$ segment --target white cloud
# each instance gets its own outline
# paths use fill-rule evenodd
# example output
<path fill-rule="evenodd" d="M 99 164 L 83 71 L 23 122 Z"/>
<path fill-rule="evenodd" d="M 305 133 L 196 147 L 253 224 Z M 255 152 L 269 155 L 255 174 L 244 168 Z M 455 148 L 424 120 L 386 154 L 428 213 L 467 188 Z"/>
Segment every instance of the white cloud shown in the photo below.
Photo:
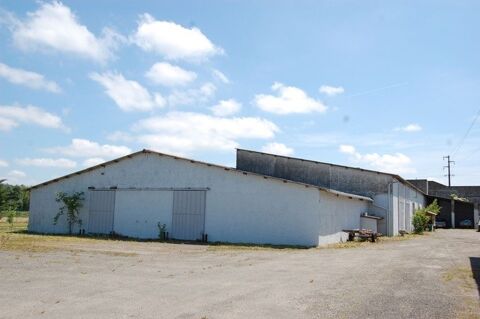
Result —
<path fill-rule="evenodd" d="M 414 173 L 417 171 L 410 166 L 412 162 L 409 157 L 401 153 L 389 154 L 385 154 L 381 155 L 377 153 L 362 154 L 356 151 L 355 147 L 351 145 L 340 145 L 339 151 L 345 154 L 351 155 L 354 162 L 361 163 L 368 165 L 372 169 L 390 173 L 401 174 L 409 174 Z"/>
<path fill-rule="evenodd" d="M 285 144 L 273 142 L 265 145 L 262 147 L 262 151 L 268 153 L 286 156 L 291 156 L 294 152 L 293 148 L 288 148 Z"/>
<path fill-rule="evenodd" d="M 86 159 L 83 163 L 83 166 L 89 167 L 94 166 L 105 162 L 107 161 L 102 158 L 96 157 L 92 157 L 94 158 L 90 158 Z"/>
<path fill-rule="evenodd" d="M 223 73 L 220 71 L 216 69 L 212 70 L 212 73 L 215 78 L 219 80 L 225 84 L 229 84 L 230 82 L 229 78 Z"/>
<path fill-rule="evenodd" d="M 11 170 L 4 176 L 3 177 L 7 179 L 7 183 L 14 185 L 17 184 L 32 185 L 37 183 L 37 181 L 30 179 L 25 172 L 18 170 Z"/>
<path fill-rule="evenodd" d="M 417 132 L 422 130 L 422 127 L 420 125 L 413 123 L 411 124 L 409 124 L 403 127 L 401 127 L 395 128 L 395 131 L 412 132 Z"/>
<path fill-rule="evenodd" d="M 136 32 L 132 37 L 132 41 L 145 51 L 154 52 L 162 55 L 166 58 L 172 60 L 182 59 L 191 60 L 203 60 L 214 55 L 223 53 L 222 49 L 215 46 L 198 28 L 194 27 L 190 29 L 177 24 L 173 22 L 155 20 L 155 18 L 148 14 L 142 14 Z"/>
<path fill-rule="evenodd" d="M 130 142 L 134 141 L 134 138 L 128 133 L 120 131 L 115 131 L 107 136 L 107 139 L 112 141 L 119 142 L 117 141 L 126 142 Z"/>
<path fill-rule="evenodd" d="M 133 128 L 135 132 L 141 132 L 137 137 L 139 143 L 145 144 L 150 148 L 165 152 L 180 154 L 189 153 L 196 150 L 231 150 L 239 145 L 237 140 L 244 139 L 272 139 L 279 130 L 275 124 L 265 119 L 250 117 L 222 118 L 199 113 L 183 112 L 170 112 L 163 116 L 147 118 L 136 123 Z"/>
<path fill-rule="evenodd" d="M 72 168 L 76 167 L 77 163 L 74 161 L 69 159 L 61 158 L 57 159 L 47 158 L 23 158 L 25 159 L 20 159 L 18 162 L 22 165 L 30 166 L 43 167 L 49 167 L 68 168 Z"/>
<path fill-rule="evenodd" d="M 333 96 L 344 93 L 345 92 L 344 88 L 340 86 L 338 87 L 331 86 L 327 85 L 322 85 L 319 89 L 320 92 L 329 96 Z"/>
<path fill-rule="evenodd" d="M 144 75 L 148 78 L 154 83 L 163 85 L 171 87 L 176 86 L 183 86 L 193 81 L 197 78 L 197 74 L 195 72 L 189 71 L 174 65 L 164 62 L 153 64 L 150 70 Z"/>
<path fill-rule="evenodd" d="M 22 171 L 17 170 L 14 170 L 10 171 L 7 175 L 7 176 L 17 178 L 21 177 L 25 177 L 28 175 Z"/>
<path fill-rule="evenodd" d="M 190 89 L 182 91 L 178 90 L 174 90 L 167 98 L 169 103 L 171 106 L 182 105 L 203 104 L 207 102 L 214 97 L 217 88 L 213 83 L 207 82 L 197 89 Z"/>
<path fill-rule="evenodd" d="M 61 90 L 59 86 L 55 82 L 46 80 L 43 75 L 33 72 L 20 69 L 13 68 L 0 62 L 0 76 L 12 83 L 21 85 L 26 86 L 33 89 L 40 89 L 55 93 L 59 93 Z"/>
<path fill-rule="evenodd" d="M 356 150 L 354 146 L 350 145 L 340 145 L 339 150 L 343 153 L 353 155 L 356 153 Z"/>
<path fill-rule="evenodd" d="M 96 157 L 113 158 L 120 157 L 132 153 L 132 152 L 128 147 L 124 146 L 111 145 L 107 144 L 102 145 L 96 142 L 90 141 L 86 139 L 78 139 L 72 139 L 71 144 L 67 146 L 63 146 L 46 149 L 47 152 L 73 157 L 88 158 Z"/>
<path fill-rule="evenodd" d="M 61 52 L 74 54 L 98 61 L 103 62 L 112 57 L 112 50 L 115 49 L 119 41 L 125 41 L 122 36 L 109 29 L 104 29 L 102 36 L 98 37 L 89 31 L 87 27 L 79 23 L 77 18 L 70 8 L 57 1 L 49 3 L 41 3 L 40 7 L 37 11 L 28 13 L 26 19 L 22 21 L 10 15 L 10 27 L 15 45 L 24 50 L 53 50 Z"/>
<path fill-rule="evenodd" d="M 9 165 L 7 161 L 1 160 L 0 161 L 0 167 L 8 167 Z"/>
<path fill-rule="evenodd" d="M 304 113 L 319 112 L 325 112 L 327 108 L 323 103 L 310 97 L 302 90 L 298 88 L 284 85 L 278 82 L 273 84 L 271 88 L 277 95 L 272 95 L 260 94 L 255 96 L 254 103 L 261 109 L 268 112 L 279 114 Z"/>
<path fill-rule="evenodd" d="M 19 123 L 35 124 L 41 126 L 49 128 L 67 129 L 63 123 L 60 117 L 51 113 L 47 112 L 40 108 L 33 106 L 28 106 L 24 107 L 18 106 L 4 106 L 0 105 L 0 130 L 7 131 L 19 125 Z"/>
<path fill-rule="evenodd" d="M 165 104 L 165 100 L 159 93 L 151 94 L 142 86 L 138 82 L 125 79 L 122 74 L 109 72 L 101 74 L 95 73 L 90 74 L 90 78 L 102 85 L 105 89 L 105 93 L 110 96 L 120 108 L 125 111 L 150 111 L 158 107 L 163 107 Z"/>
<path fill-rule="evenodd" d="M 215 116 L 229 116 L 238 113 L 241 109 L 241 104 L 235 100 L 234 99 L 230 99 L 228 100 L 222 100 L 216 105 L 210 108 Z"/>
<path fill-rule="evenodd" d="M 19 124 L 15 121 L 11 119 L 2 117 L 0 117 L 0 131 L 9 131 L 15 127 L 17 127 Z"/>

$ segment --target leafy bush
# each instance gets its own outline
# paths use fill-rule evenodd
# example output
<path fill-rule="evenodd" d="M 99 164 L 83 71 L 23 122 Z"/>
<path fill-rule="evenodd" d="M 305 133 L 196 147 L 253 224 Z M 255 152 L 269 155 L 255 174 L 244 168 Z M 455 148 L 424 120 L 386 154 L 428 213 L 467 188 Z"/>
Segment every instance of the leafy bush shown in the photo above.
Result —
<path fill-rule="evenodd" d="M 431 217 L 427 216 L 426 212 L 430 212 L 436 214 L 434 215 L 438 215 L 440 212 L 441 208 L 438 204 L 436 198 L 433 202 L 426 207 L 422 209 L 417 210 L 414 215 L 413 218 L 412 223 L 414 228 L 414 232 L 418 234 L 422 234 L 430 222 L 430 218 Z"/>
<path fill-rule="evenodd" d="M 54 225 L 56 225 L 60 216 L 67 214 L 67 218 L 69 229 L 69 234 L 72 234 L 72 229 L 73 225 L 78 224 L 81 228 L 82 224 L 82 220 L 79 217 L 79 210 L 83 205 L 82 201 L 84 200 L 84 192 L 76 192 L 71 195 L 63 192 L 57 193 L 56 201 L 64 204 L 59 209 L 59 211 L 54 218 Z"/>
<path fill-rule="evenodd" d="M 430 219 L 425 213 L 424 209 L 423 209 L 416 211 L 413 217 L 413 221 L 412 221 L 414 229 L 414 232 L 418 234 L 422 234 L 426 227 Z"/>
<path fill-rule="evenodd" d="M 7 221 L 10 225 L 11 230 L 13 231 L 15 218 L 17 214 L 18 213 L 14 210 L 9 210 L 7 213 Z"/>

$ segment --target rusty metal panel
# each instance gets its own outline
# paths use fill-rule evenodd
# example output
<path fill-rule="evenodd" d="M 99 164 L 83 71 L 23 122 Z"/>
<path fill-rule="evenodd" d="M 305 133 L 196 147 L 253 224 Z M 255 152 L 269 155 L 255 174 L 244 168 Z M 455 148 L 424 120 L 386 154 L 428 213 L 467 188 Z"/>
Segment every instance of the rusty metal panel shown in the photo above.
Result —
<path fill-rule="evenodd" d="M 113 230 L 114 217 L 115 201 L 115 190 L 102 190 L 100 191 L 90 191 L 90 197 L 89 216 L 88 227 L 87 229 L 88 233 L 101 234 L 110 234 Z"/>
<path fill-rule="evenodd" d="M 172 229 L 171 237 L 175 239 L 190 240 L 196 240 L 201 239 L 204 232 L 206 195 L 206 191 L 194 190 L 175 190 L 173 198 Z"/>

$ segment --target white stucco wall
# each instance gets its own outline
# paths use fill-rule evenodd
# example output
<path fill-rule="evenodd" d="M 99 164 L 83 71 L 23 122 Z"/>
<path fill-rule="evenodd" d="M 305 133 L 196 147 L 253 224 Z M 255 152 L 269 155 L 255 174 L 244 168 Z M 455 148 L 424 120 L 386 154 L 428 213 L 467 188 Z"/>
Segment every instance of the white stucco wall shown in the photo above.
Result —
<path fill-rule="evenodd" d="M 368 202 L 350 199 L 343 197 L 339 197 L 328 193 L 322 192 L 320 202 L 320 224 L 319 245 L 341 242 L 345 242 L 348 238 L 348 234 L 342 231 L 344 229 L 360 229 L 360 215 L 363 213 L 368 211 Z"/>
<path fill-rule="evenodd" d="M 86 199 L 80 214 L 84 224 L 88 225 L 88 210 L 89 204 L 88 187 L 103 188 L 117 187 L 114 223 L 114 231 L 127 236 L 145 238 L 156 238 L 158 234 L 157 222 L 167 223 L 167 232 L 171 228 L 171 191 L 140 191 L 122 190 L 122 188 L 208 188 L 205 218 L 205 231 L 211 241 L 301 245 L 313 246 L 324 243 L 336 242 L 345 238 L 345 234 L 341 233 L 342 228 L 359 228 L 359 215 L 366 210 L 367 202 L 329 194 L 312 187 L 289 183 L 235 171 L 154 154 L 140 154 L 132 158 L 49 184 L 32 190 L 29 231 L 52 233 L 67 233 L 66 219 L 61 218 L 56 226 L 51 222 L 60 205 L 54 201 L 56 192 L 62 191 L 70 193 L 76 191 L 85 191 Z"/>
<path fill-rule="evenodd" d="M 398 235 L 401 229 L 405 230 L 409 232 L 413 231 L 412 218 L 413 220 L 413 212 L 417 209 L 425 207 L 425 196 L 421 193 L 413 188 L 399 182 L 393 183 L 392 202 L 392 214 L 393 220 L 392 224 L 393 228 L 393 235 Z M 412 205 L 414 209 L 412 212 Z"/>

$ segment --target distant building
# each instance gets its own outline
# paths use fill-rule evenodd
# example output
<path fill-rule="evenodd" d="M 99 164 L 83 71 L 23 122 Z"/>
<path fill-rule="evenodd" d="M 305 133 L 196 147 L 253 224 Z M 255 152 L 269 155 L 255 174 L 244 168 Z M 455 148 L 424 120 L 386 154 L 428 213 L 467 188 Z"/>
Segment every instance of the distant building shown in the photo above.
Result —
<path fill-rule="evenodd" d="M 448 186 L 434 181 L 430 181 L 426 179 L 413 179 L 408 181 L 430 196 L 435 196 L 450 200 L 454 194 L 458 197 L 467 199 L 471 204 L 456 200 L 454 203 L 453 210 L 451 205 L 449 211 L 454 213 L 454 225 L 452 225 L 452 218 L 450 212 L 450 216 L 445 216 L 445 218 L 450 227 L 460 227 L 459 223 L 463 220 L 470 219 L 474 225 L 478 224 L 479 217 L 480 197 L 480 186 Z M 448 201 L 442 200 L 445 204 Z"/>
<path fill-rule="evenodd" d="M 426 197 L 423 191 L 398 175 L 382 172 L 315 161 L 270 154 L 254 151 L 237 149 L 237 169 L 289 180 L 300 182 L 372 198 L 373 202 L 369 208 L 369 213 L 383 218 L 379 223 L 379 232 L 392 236 L 398 235 L 400 230 L 413 231 L 412 218 L 415 211 L 426 206 Z"/>

